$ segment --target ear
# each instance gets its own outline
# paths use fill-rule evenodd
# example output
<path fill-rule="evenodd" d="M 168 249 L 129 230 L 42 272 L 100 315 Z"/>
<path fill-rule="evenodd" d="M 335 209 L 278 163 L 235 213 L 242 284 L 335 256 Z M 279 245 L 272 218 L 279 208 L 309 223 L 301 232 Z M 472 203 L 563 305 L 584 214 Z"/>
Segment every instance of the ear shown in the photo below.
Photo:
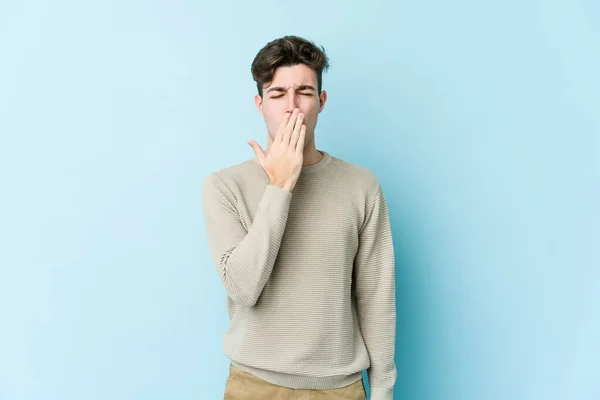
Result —
<path fill-rule="evenodd" d="M 255 100 L 254 98 L 255 104 L 256 106 L 261 115 L 263 115 L 262 104 L 262 97 L 258 94 L 256 95 L 255 96 Z"/>
<path fill-rule="evenodd" d="M 325 90 L 322 90 L 319 96 L 320 100 L 319 114 L 323 109 L 327 100 L 327 94 Z"/>

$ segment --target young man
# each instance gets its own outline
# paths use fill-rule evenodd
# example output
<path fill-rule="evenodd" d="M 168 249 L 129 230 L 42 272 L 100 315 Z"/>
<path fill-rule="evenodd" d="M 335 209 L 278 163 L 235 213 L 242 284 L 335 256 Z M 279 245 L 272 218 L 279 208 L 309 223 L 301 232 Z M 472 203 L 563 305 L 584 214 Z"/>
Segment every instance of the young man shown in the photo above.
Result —
<path fill-rule="evenodd" d="M 366 399 L 361 372 L 367 370 L 373 400 L 391 400 L 396 374 L 394 355 L 396 317 L 395 312 L 394 253 L 386 203 L 378 179 L 367 169 L 342 160 L 315 148 L 315 130 L 319 113 L 323 110 L 328 96 L 322 88 L 322 73 L 330 66 L 325 52 L 303 38 L 288 36 L 269 42 L 255 57 L 251 71 L 259 89 L 254 101 L 267 126 L 268 145 L 265 151 L 255 141 L 248 141 L 256 156 L 239 164 L 212 173 L 205 179 L 202 192 L 204 213 L 211 256 L 228 295 L 228 311 L 231 323 L 224 339 L 224 352 L 232 360 L 225 391 L 225 400 L 307 399 L 352 400 Z"/>

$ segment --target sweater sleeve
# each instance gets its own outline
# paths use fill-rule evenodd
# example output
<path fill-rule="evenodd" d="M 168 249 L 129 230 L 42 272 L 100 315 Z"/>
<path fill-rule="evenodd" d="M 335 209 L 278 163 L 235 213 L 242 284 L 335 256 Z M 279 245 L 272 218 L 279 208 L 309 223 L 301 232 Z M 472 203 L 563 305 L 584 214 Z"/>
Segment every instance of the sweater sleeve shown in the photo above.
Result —
<path fill-rule="evenodd" d="M 202 201 L 210 254 L 229 297 L 236 303 L 251 307 L 255 305 L 273 269 L 285 229 L 292 193 L 275 185 L 267 185 L 251 226 L 247 231 L 243 225 L 237 212 L 235 197 L 218 176 L 211 174 L 205 179 L 202 191 Z"/>
<path fill-rule="evenodd" d="M 371 400 L 392 400 L 392 394 L 397 375 L 394 359 L 395 347 L 396 316 L 395 303 L 395 266 L 393 245 L 390 224 L 385 199 L 380 185 L 379 185 L 371 208 L 368 212 L 359 236 L 359 247 L 355 260 L 355 295 L 360 327 L 370 359 L 370 366 L 367 371 L 371 392 Z"/>

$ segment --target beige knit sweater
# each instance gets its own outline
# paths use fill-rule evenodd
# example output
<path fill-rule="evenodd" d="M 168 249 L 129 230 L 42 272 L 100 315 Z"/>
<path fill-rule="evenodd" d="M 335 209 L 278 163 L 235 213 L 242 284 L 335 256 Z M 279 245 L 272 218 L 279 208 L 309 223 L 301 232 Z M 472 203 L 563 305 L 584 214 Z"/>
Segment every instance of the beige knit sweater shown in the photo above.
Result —
<path fill-rule="evenodd" d="M 396 374 L 394 355 L 396 317 L 395 312 L 394 253 L 386 203 L 378 179 L 367 169 L 332 156 L 323 150 L 324 158 L 316 164 L 303 167 L 296 186 L 291 193 L 272 184 L 255 158 L 210 174 L 205 180 L 202 191 L 203 208 L 211 257 L 228 295 L 228 310 L 231 323 L 224 337 L 224 351 L 235 366 L 273 384 L 300 389 L 327 389 L 345 386 L 361 378 L 361 371 L 367 368 L 372 400 L 391 400 Z"/>

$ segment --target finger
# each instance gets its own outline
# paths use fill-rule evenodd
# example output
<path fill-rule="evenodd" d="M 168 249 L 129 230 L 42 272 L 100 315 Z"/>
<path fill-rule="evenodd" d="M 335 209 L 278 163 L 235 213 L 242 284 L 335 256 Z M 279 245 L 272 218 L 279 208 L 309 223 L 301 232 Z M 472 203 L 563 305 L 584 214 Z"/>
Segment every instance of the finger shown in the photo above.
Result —
<path fill-rule="evenodd" d="M 265 157 L 265 154 L 262 148 L 259 144 L 252 140 L 251 140 L 247 143 L 251 146 L 255 153 L 257 158 L 261 163 Z"/>
<path fill-rule="evenodd" d="M 297 145 L 296 146 L 296 151 L 298 155 L 303 154 L 304 147 L 305 143 L 306 131 L 307 128 L 306 125 L 302 125 L 299 136 Z"/>
<path fill-rule="evenodd" d="M 289 142 L 290 147 L 295 148 L 300 134 L 301 129 L 304 116 L 303 114 L 299 114 L 299 115 L 296 121 L 294 129 L 291 136 L 290 143 Z"/>
<path fill-rule="evenodd" d="M 299 138 L 300 134 L 300 130 L 298 129 L 294 129 L 290 139 L 289 146 L 290 148 L 295 149 L 297 145 Z"/>
<path fill-rule="evenodd" d="M 291 114 L 290 112 L 290 119 L 287 124 L 288 129 L 289 128 L 293 128 L 295 122 L 295 118 L 296 118 L 300 111 L 298 108 L 295 108 Z"/>
<path fill-rule="evenodd" d="M 274 137 L 274 142 L 281 142 L 282 140 L 285 129 L 289 122 L 291 118 L 292 113 L 286 113 L 276 132 L 275 139 Z"/>
<path fill-rule="evenodd" d="M 299 114 L 299 109 L 294 109 L 294 110 L 287 125 L 283 132 L 282 143 L 282 144 L 287 145 L 289 145 L 290 139 L 292 133 Z"/>

